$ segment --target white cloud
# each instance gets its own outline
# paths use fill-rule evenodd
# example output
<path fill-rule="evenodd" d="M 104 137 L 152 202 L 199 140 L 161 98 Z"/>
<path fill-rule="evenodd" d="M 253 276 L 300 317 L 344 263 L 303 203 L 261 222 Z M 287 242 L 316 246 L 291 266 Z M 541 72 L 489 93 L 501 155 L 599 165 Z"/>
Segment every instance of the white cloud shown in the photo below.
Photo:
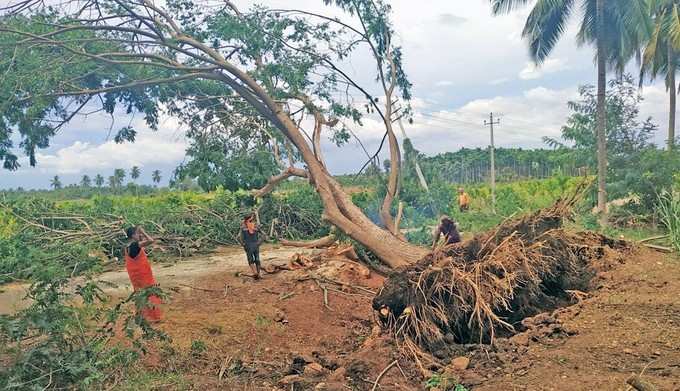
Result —
<path fill-rule="evenodd" d="M 640 120 L 644 120 L 651 116 L 654 123 L 658 125 L 659 129 L 654 137 L 654 141 L 659 145 L 665 145 L 667 138 L 669 102 L 669 98 L 668 93 L 663 82 L 659 82 L 652 85 L 646 86 L 642 91 L 642 95 L 644 99 L 640 106 Z"/>
<path fill-rule="evenodd" d="M 447 80 L 442 80 L 435 83 L 435 86 L 440 87 L 445 87 L 454 85 L 455 84 L 451 81 Z"/>
<path fill-rule="evenodd" d="M 413 124 L 404 124 L 408 135 L 418 150 L 430 155 L 450 151 L 454 151 L 464 147 L 471 148 L 489 146 L 489 129 L 483 122 L 489 119 L 489 113 L 494 112 L 496 118 L 500 118 L 500 126 L 495 127 L 495 142 L 497 146 L 508 147 L 546 147 L 542 140 L 542 136 L 560 137 L 561 128 L 569 114 L 567 102 L 578 97 L 577 88 L 555 89 L 540 87 L 524 91 L 521 95 L 505 96 L 472 100 L 455 109 L 433 111 L 430 106 L 424 104 L 416 108 Z M 327 159 L 334 172 L 351 172 L 359 168 L 365 159 L 363 151 L 352 141 L 350 146 L 339 149 L 326 142 L 324 148 Z M 354 131 L 371 153 L 375 152 L 384 133 L 384 129 L 381 122 L 373 118 L 365 118 L 363 127 L 355 127 Z M 416 100 L 425 103 L 422 99 Z"/>
<path fill-rule="evenodd" d="M 90 142 L 76 141 L 72 144 L 58 149 L 51 153 L 38 153 L 37 158 L 39 163 L 37 167 L 40 173 L 62 175 L 77 174 L 100 171 L 105 172 L 114 168 L 152 165 L 175 164 L 184 158 L 187 144 L 183 132 L 177 123 L 172 119 L 168 118 L 162 121 L 157 131 L 150 130 L 141 120 L 136 122 L 136 128 L 138 132 L 135 142 L 118 144 L 111 140 L 98 144 Z"/>
<path fill-rule="evenodd" d="M 482 125 L 492 111 L 501 122 L 496 129 L 496 141 L 499 146 L 543 147 L 542 136 L 559 136 L 561 127 L 569 113 L 566 102 L 577 97 L 577 88 L 569 88 L 557 90 L 540 87 L 528 90 L 517 96 L 499 96 L 487 99 L 479 99 L 473 100 L 454 110 L 445 110 L 429 113 L 416 114 L 416 122 L 410 128 L 409 133 L 414 139 L 418 139 L 419 143 L 416 147 L 430 154 L 454 150 L 464 147 L 485 147 L 488 143 L 488 127 Z"/>
<path fill-rule="evenodd" d="M 547 74 L 555 73 L 561 71 L 571 68 L 567 65 L 566 61 L 559 58 L 552 58 L 547 60 L 541 65 L 537 65 L 533 62 L 527 62 L 524 68 L 520 71 L 519 78 L 523 80 L 529 80 L 538 79 L 542 77 Z"/>

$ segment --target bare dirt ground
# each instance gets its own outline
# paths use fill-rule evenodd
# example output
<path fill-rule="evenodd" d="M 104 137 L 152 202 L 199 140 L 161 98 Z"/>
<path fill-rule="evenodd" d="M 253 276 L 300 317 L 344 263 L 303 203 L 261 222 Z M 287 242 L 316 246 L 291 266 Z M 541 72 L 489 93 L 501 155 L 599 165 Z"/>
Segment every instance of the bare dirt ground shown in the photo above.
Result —
<path fill-rule="evenodd" d="M 154 271 L 161 286 L 171 294 L 171 301 L 164 305 L 164 321 L 158 326 L 172 338 L 172 343 L 158 343 L 144 359 L 144 371 L 159 374 L 162 380 L 146 383 L 143 389 L 262 390 L 372 390 L 377 376 L 394 360 L 399 360 L 383 376 L 376 390 L 422 390 L 425 383 L 415 365 L 399 353 L 390 337 L 379 335 L 370 305 L 371 294 L 380 288 L 383 278 L 374 274 L 367 278 L 351 263 L 333 265 L 336 281 L 350 281 L 345 287 L 322 279 L 325 265 L 267 275 L 260 282 L 235 274 L 248 269 L 239 249 L 225 248 L 212 254 L 169 266 L 156 264 Z M 469 345 L 452 347 L 458 356 L 469 358 L 469 364 L 449 371 L 469 390 L 633 390 L 626 385 L 626 378 L 638 373 L 662 390 L 680 390 L 680 261 L 677 257 L 644 250 L 635 250 L 624 258 L 600 267 L 593 289 L 576 304 L 526 320 L 527 330 L 509 339 L 500 339 L 495 346 Z M 268 247 L 261 252 L 265 264 L 284 264 L 300 249 Z M 128 294 L 126 273 L 122 270 L 103 274 L 101 279 L 116 282 L 122 287 L 108 292 L 120 296 Z M 17 296 L 14 289 L 3 288 L 0 300 L 7 309 L 6 298 Z M 126 376 L 122 374 L 112 388 L 126 387 Z M 162 378 L 163 374 L 181 375 L 172 379 Z"/>
<path fill-rule="evenodd" d="M 176 349 L 192 352 L 191 343 L 204 342 L 207 350 L 182 358 L 160 354 L 149 362 L 149 366 L 174 367 L 190 379 L 187 388 L 262 390 L 282 389 L 371 390 L 376 377 L 394 359 L 400 360 L 381 379 L 379 390 L 424 390 L 424 383 L 414 365 L 398 354 L 389 336 L 378 336 L 370 306 L 371 296 L 355 289 L 328 291 L 328 308 L 324 304 L 324 293 L 313 280 L 305 280 L 305 270 L 270 275 L 258 282 L 228 273 L 200 275 L 185 279 L 186 284 L 209 291 L 190 289 L 177 292 L 166 309 L 166 320 L 161 327 L 172 336 Z M 593 291 L 576 304 L 535 318 L 527 323 L 530 329 L 508 340 L 498 340 L 495 347 L 475 345 L 457 346 L 459 354 L 470 359 L 469 368 L 454 371 L 460 382 L 471 390 L 629 390 L 625 380 L 633 374 L 639 374 L 662 390 L 680 390 L 680 262 L 676 257 L 645 250 L 636 250 L 624 258 L 600 267 Z M 376 291 L 382 283 L 382 277 L 373 275 L 366 280 L 350 269 L 344 279 Z"/>

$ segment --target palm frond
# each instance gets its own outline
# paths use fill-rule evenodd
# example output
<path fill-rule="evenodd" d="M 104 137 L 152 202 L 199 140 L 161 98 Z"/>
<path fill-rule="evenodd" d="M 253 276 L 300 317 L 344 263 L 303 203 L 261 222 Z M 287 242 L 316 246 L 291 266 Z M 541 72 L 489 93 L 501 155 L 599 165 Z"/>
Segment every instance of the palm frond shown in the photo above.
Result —
<path fill-rule="evenodd" d="M 669 37 L 670 42 L 676 50 L 680 50 L 680 17 L 677 4 L 674 4 L 672 8 L 666 21 L 666 26 Z"/>
<path fill-rule="evenodd" d="M 493 15 L 506 14 L 522 7 L 528 4 L 531 0 L 490 0 L 492 7 L 492 11 Z"/>
<path fill-rule="evenodd" d="M 538 0 L 527 19 L 523 32 L 523 37 L 528 39 L 530 54 L 535 63 L 539 64 L 545 61 L 566 29 L 569 17 L 571 16 L 574 4 L 574 0 Z"/>

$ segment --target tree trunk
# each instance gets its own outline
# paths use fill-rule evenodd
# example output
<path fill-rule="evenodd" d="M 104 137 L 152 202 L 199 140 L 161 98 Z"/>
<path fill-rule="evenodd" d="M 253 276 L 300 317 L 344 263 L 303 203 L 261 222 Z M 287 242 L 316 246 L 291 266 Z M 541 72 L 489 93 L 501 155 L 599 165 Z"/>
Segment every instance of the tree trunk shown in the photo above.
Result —
<path fill-rule="evenodd" d="M 597 0 L 596 7 L 597 29 L 597 82 L 598 86 L 597 91 L 597 123 L 596 127 L 597 137 L 597 157 L 598 179 L 598 210 L 600 214 L 600 222 L 603 226 L 607 226 L 607 195 L 606 191 L 607 163 L 606 126 L 606 49 L 604 39 L 605 22 L 604 18 L 605 0 Z"/>
<path fill-rule="evenodd" d="M 317 159 L 313 151 L 298 128 L 285 112 L 276 106 L 269 96 L 265 94 L 260 95 L 273 108 L 277 118 L 276 124 L 296 148 L 307 165 L 310 181 L 319 195 L 324 207 L 323 218 L 368 249 L 387 265 L 393 268 L 397 268 L 416 262 L 428 253 L 427 249 L 406 242 L 375 224 L 352 202 L 350 197 Z"/>
<path fill-rule="evenodd" d="M 670 43 L 668 46 L 668 78 L 669 100 L 669 116 L 668 139 L 667 141 L 668 145 L 668 150 L 673 150 L 675 142 L 675 129 L 676 107 L 676 102 L 677 90 L 675 73 L 676 71 L 675 57 L 673 48 Z"/>
<path fill-rule="evenodd" d="M 392 206 L 394 201 L 398 196 L 400 184 L 400 173 L 402 164 L 399 146 L 393 127 L 393 117 L 394 109 L 392 100 L 394 90 L 396 86 L 396 75 L 394 72 L 394 67 L 391 50 L 387 49 L 386 60 L 392 64 L 390 82 L 388 87 L 383 77 L 383 87 L 385 94 L 385 110 L 383 119 L 388 140 L 390 159 L 390 168 L 386 192 L 384 199 L 379 212 L 381 219 L 386 229 L 401 240 L 405 240 L 395 223 L 392 213 Z"/>

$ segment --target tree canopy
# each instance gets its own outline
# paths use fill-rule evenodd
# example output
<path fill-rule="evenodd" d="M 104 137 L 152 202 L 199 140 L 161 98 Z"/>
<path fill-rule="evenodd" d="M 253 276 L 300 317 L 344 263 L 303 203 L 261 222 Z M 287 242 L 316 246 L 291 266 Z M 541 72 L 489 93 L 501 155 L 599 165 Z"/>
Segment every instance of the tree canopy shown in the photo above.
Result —
<path fill-rule="evenodd" d="M 56 132 L 78 114 L 98 109 L 110 113 L 142 113 L 149 126 L 157 128 L 162 112 L 177 117 L 197 136 L 211 130 L 225 135 L 264 140 L 277 163 L 289 159 L 280 175 L 270 178 L 260 195 L 288 176 L 309 177 L 324 203 L 324 218 L 375 251 L 381 259 L 396 258 L 394 266 L 406 259 L 413 261 L 425 254 L 421 249 L 408 246 L 400 236 L 390 211 L 398 194 L 400 151 L 392 125 L 398 118 L 409 115 L 410 84 L 402 68 L 402 51 L 393 38 L 389 6 L 380 0 L 323 0 L 350 21 L 298 9 L 271 9 L 256 5 L 244 12 L 230 2 L 168 0 L 161 6 L 149 0 L 69 0 L 58 9 L 49 7 L 39 0 L 24 0 L 11 3 L 0 22 L 1 58 L 0 71 L 11 75 L 0 84 L 4 104 L 0 108 L 0 155 L 8 169 L 19 167 L 12 143 L 12 132 L 17 131 L 30 164 L 36 164 L 36 149 L 45 148 Z M 338 143 L 348 141 L 351 126 L 360 125 L 364 112 L 379 118 L 384 128 L 382 147 L 387 143 L 392 163 L 387 182 L 387 191 L 379 214 L 387 232 L 383 232 L 355 206 L 326 169 L 321 148 L 322 132 Z M 356 80 L 346 60 L 360 52 L 375 62 L 371 77 Z M 115 141 L 134 141 L 137 130 L 127 125 L 116 132 Z M 254 113 L 267 122 L 259 126 L 245 128 L 235 125 L 252 119 Z M 304 168 L 295 165 L 304 160 Z"/>

